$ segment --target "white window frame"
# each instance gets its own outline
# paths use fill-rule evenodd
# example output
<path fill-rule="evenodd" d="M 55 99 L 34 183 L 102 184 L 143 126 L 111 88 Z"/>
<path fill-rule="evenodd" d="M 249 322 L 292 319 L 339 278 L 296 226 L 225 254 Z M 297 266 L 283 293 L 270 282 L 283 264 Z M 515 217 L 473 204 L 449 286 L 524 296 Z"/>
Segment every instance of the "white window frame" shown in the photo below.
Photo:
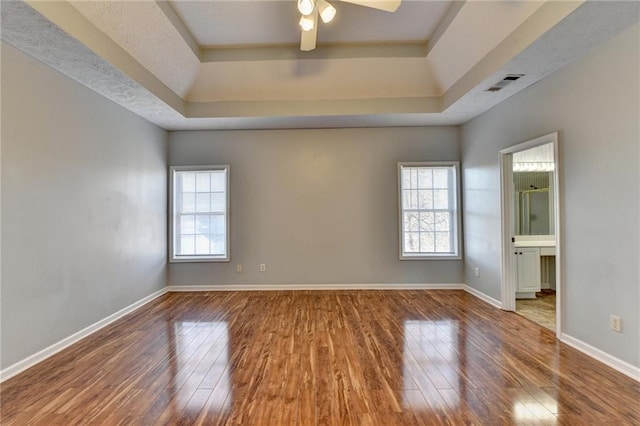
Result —
<path fill-rule="evenodd" d="M 170 263 L 200 262 L 230 262 L 230 165 L 218 165 L 216 166 L 176 166 L 170 167 L 169 179 L 170 189 L 169 222 L 169 259 Z M 175 238 L 176 202 L 175 186 L 176 172 L 197 172 L 199 171 L 225 171 L 226 177 L 225 197 L 226 201 L 225 226 L 225 253 L 223 256 L 219 255 L 194 255 L 176 256 L 175 244 L 177 243 Z"/>
<path fill-rule="evenodd" d="M 457 161 L 448 161 L 444 162 L 398 162 L 398 213 L 399 235 L 399 260 L 458 260 L 462 259 L 462 250 L 461 239 L 462 229 L 461 224 L 460 163 Z M 453 169 L 453 175 L 454 183 L 452 189 L 456 192 L 450 195 L 450 201 L 453 205 L 449 210 L 454 216 L 451 224 L 454 228 L 452 233 L 451 242 L 453 246 L 452 252 L 444 253 L 431 252 L 409 253 L 405 253 L 404 248 L 404 239 L 405 235 L 404 226 L 404 214 L 405 210 L 403 203 L 402 171 L 404 167 L 421 167 L 430 168 L 447 167 Z"/>

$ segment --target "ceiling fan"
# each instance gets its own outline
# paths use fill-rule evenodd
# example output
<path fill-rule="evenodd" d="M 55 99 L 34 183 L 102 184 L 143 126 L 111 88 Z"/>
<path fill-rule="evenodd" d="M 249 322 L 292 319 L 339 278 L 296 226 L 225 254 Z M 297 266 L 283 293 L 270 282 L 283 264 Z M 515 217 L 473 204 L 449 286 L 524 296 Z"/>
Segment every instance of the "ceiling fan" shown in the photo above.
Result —
<path fill-rule="evenodd" d="M 331 22 L 336 14 L 336 9 L 326 0 L 298 0 L 298 9 L 301 14 L 299 24 L 302 29 L 300 49 L 303 51 L 310 51 L 316 48 L 318 16 L 325 23 Z M 372 8 L 389 12 L 393 12 L 397 10 L 402 0 L 340 0 L 344 2 Z"/>

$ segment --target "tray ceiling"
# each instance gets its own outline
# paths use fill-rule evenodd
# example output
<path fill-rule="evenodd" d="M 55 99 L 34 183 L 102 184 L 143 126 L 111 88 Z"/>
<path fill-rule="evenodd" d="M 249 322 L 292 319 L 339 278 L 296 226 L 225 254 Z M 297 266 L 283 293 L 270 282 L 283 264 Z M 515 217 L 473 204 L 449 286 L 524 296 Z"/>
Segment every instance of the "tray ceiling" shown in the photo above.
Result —
<path fill-rule="evenodd" d="M 638 2 L 448 1 L 404 0 L 397 12 L 389 13 L 332 0 L 339 14 L 330 25 L 320 24 L 318 35 L 319 47 L 313 52 L 300 52 L 296 1 L 147 1 L 25 1 L 2 2 L 2 40 L 46 63 L 166 129 L 324 127 L 461 124 L 549 74 L 594 46 L 638 21 L 640 9 Z M 495 94 L 485 90 L 511 72 L 525 76 Z"/>

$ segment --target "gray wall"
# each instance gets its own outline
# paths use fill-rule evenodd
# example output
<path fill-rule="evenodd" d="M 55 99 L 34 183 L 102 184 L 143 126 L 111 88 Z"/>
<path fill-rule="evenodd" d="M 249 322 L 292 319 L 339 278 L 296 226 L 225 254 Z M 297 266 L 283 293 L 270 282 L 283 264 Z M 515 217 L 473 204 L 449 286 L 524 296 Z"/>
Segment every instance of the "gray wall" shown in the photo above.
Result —
<path fill-rule="evenodd" d="M 463 126 L 463 157 L 465 245 L 466 251 L 466 283 L 494 298 L 500 299 L 500 204 L 499 149 L 555 131 L 560 131 L 561 197 L 564 252 L 563 332 L 636 366 L 640 366 L 639 351 L 640 221 L 639 194 L 640 190 L 639 67 L 640 34 L 637 25 L 578 60 Z M 609 314 L 620 315 L 624 321 L 622 334 L 609 330 Z M 474 277 L 473 266 L 481 268 L 481 277 Z"/>
<path fill-rule="evenodd" d="M 164 287 L 166 282 L 166 193 L 167 133 L 71 80 L 26 56 L 7 45 L 2 44 L 2 298 L 1 303 L 2 369 L 92 324 Z"/>
<path fill-rule="evenodd" d="M 170 264 L 169 285 L 298 284 L 463 283 L 463 261 L 398 261 L 397 161 L 459 160 L 459 130 L 451 127 L 420 128 L 176 132 L 170 133 L 170 165 L 209 165 L 227 164 L 231 165 L 231 263 L 213 263 Z M 267 264 L 267 272 L 259 272 L 260 263 Z M 243 264 L 244 272 L 236 273 L 237 263 Z"/>

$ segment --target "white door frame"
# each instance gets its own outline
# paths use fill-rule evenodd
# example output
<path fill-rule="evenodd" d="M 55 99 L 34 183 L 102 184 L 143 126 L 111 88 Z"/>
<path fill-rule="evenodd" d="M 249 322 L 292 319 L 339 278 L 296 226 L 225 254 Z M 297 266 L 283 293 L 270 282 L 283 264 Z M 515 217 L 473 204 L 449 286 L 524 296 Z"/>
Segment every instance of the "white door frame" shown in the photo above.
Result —
<path fill-rule="evenodd" d="M 502 268 L 501 285 L 502 309 L 509 311 L 515 311 L 516 279 L 515 258 L 513 249 L 512 238 L 515 233 L 514 203 L 513 198 L 514 191 L 512 158 L 513 153 L 522 151 L 552 142 L 554 149 L 554 158 L 555 166 L 553 183 L 554 194 L 553 199 L 555 210 L 554 220 L 556 240 L 556 334 L 559 339 L 561 334 L 562 278 L 562 246 L 560 190 L 560 163 L 558 153 L 558 131 L 500 150 L 501 196 L 501 234 L 502 256 L 501 260 Z"/>

